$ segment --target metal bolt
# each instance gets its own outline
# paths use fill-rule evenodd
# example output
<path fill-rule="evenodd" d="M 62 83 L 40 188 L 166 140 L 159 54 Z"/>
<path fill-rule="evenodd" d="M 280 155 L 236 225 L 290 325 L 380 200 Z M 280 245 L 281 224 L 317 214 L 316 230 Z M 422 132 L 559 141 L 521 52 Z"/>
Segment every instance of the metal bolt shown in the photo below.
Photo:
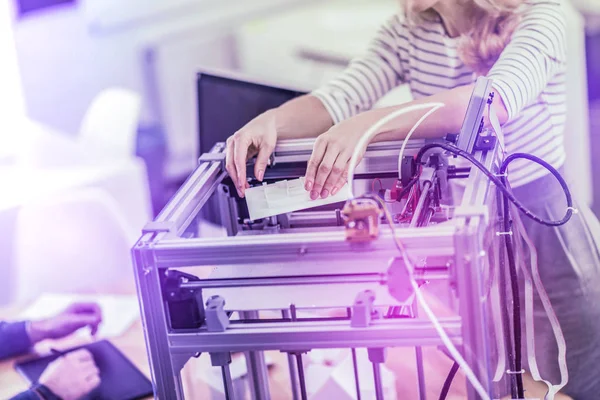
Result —
<path fill-rule="evenodd" d="M 307 248 L 303 246 L 298 250 L 299 255 L 305 255 L 307 252 Z"/>

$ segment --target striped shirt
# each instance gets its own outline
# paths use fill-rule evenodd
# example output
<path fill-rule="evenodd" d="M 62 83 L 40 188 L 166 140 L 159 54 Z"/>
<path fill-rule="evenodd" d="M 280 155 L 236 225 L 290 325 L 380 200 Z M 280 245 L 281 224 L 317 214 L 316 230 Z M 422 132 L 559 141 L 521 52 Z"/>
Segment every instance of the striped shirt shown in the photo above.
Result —
<path fill-rule="evenodd" d="M 559 1 L 553 0 L 527 0 L 524 5 L 523 16 L 509 43 L 487 75 L 493 82 L 493 88 L 502 98 L 508 113 L 508 120 L 503 127 L 506 153 L 523 152 L 540 157 L 556 168 L 561 167 L 565 160 L 563 137 L 566 115 L 566 25 Z M 384 24 L 372 42 L 366 55 L 353 61 L 339 77 L 313 92 L 323 103 L 336 124 L 370 108 L 387 92 L 404 83 L 409 85 L 414 99 L 418 99 L 461 86 L 473 84 L 478 76 L 460 60 L 457 48 L 459 39 L 449 37 L 440 18 L 415 26 L 408 24 L 401 15 L 395 15 Z M 515 160 L 509 171 L 512 187 L 521 186 L 545 175 L 546 170 L 527 160 Z M 449 132 L 439 132 L 441 136 Z"/>

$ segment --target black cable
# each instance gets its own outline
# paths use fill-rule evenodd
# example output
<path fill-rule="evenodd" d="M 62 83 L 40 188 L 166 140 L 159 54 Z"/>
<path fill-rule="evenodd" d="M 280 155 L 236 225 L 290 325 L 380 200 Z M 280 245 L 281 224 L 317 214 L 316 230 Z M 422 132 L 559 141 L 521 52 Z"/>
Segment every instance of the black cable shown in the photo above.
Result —
<path fill-rule="evenodd" d="M 507 196 L 503 196 L 504 239 L 507 252 L 511 289 L 513 300 L 513 321 L 514 343 L 514 363 L 512 372 L 515 374 L 516 388 L 518 398 L 524 398 L 523 377 L 520 371 L 522 370 L 521 339 L 520 297 L 518 279 L 518 275 L 510 232 L 512 232 L 512 225 L 509 212 L 509 204 Z M 506 188 L 506 178 L 502 176 L 502 182 Z"/>
<path fill-rule="evenodd" d="M 510 329 L 510 319 L 508 307 L 501 307 L 501 312 L 502 324 L 505 331 L 504 340 L 507 353 L 507 359 L 510 368 L 514 368 L 513 333 Z M 500 264 L 499 275 L 499 285 L 502 290 L 500 290 L 500 298 L 502 304 L 508 304 L 507 281 L 506 273 L 505 252 L 500 251 L 498 255 Z M 515 399 L 518 398 L 517 389 L 516 375 L 512 374 L 508 378 L 511 394 L 511 398 Z M 498 196 L 497 201 L 498 219 L 503 221 L 503 217 L 502 213 L 504 196 Z M 499 229 L 503 229 L 503 227 L 499 225 Z"/>
<path fill-rule="evenodd" d="M 522 367 L 520 300 L 518 277 L 514 251 L 511 237 L 512 229 L 512 223 L 510 219 L 509 200 L 523 213 L 533 220 L 541 224 L 554 227 L 564 225 L 572 216 L 574 208 L 571 194 L 566 183 L 558 171 L 545 161 L 532 155 L 523 153 L 516 153 L 508 156 L 500 166 L 500 180 L 470 154 L 452 145 L 441 142 L 427 144 L 421 148 L 416 157 L 417 162 L 421 163 L 421 159 L 425 152 L 433 148 L 441 148 L 455 155 L 465 158 L 485 174 L 503 194 L 503 200 L 504 240 L 506 248 L 509 268 L 513 306 L 514 360 L 511 366 L 514 377 L 510 381 L 516 383 L 516 389 L 513 385 L 513 395 L 516 390 L 517 398 L 524 398 Z M 554 221 L 549 221 L 535 215 L 516 199 L 509 189 L 506 176 L 509 164 L 517 159 L 527 159 L 542 166 L 556 178 L 564 191 L 567 202 L 567 210 L 564 217 L 560 220 Z"/>
<path fill-rule="evenodd" d="M 444 400 L 446 399 L 450 389 L 453 380 L 455 376 L 459 369 L 459 364 L 456 362 L 454 362 L 444 383 L 442 389 L 440 393 L 439 400 Z"/>
<path fill-rule="evenodd" d="M 516 159 L 523 158 L 534 162 L 542 166 L 552 173 L 559 182 L 565 194 L 567 202 L 567 210 L 565 215 L 561 220 L 555 221 L 548 221 L 535 215 L 525 207 L 522 203 L 518 201 L 507 187 L 505 187 L 502 181 L 492 173 L 486 169 L 483 165 L 470 154 L 450 144 L 441 142 L 434 142 L 423 146 L 416 156 L 417 162 L 421 163 L 421 159 L 425 152 L 433 148 L 441 148 L 455 155 L 465 158 L 483 172 L 521 212 L 538 223 L 548 226 L 557 226 L 564 225 L 572 217 L 573 211 L 573 203 L 571 194 L 566 183 L 558 171 L 549 164 L 537 157 L 528 154 L 520 153 L 516 153 L 508 156 L 502 164 L 500 170 L 500 174 L 505 174 L 510 163 Z"/>
<path fill-rule="evenodd" d="M 408 194 L 411 189 L 419 180 L 420 173 L 417 173 L 406 186 L 401 191 L 398 195 L 396 199 L 396 201 L 400 202 L 403 197 L 407 194 Z"/>

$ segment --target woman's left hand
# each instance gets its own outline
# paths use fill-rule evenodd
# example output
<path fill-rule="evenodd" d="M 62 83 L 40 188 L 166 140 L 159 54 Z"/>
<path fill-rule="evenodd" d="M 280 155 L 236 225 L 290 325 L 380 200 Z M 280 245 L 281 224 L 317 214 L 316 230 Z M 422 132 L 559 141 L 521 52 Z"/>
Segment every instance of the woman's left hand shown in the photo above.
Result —
<path fill-rule="evenodd" d="M 338 124 L 334 126 L 326 132 L 322 134 L 316 139 L 311 157 L 308 162 L 305 180 L 305 189 L 310 192 L 310 198 L 314 200 L 320 197 L 325 198 L 331 195 L 335 195 L 343 186 L 347 182 L 349 162 L 356 147 L 361 137 L 365 130 L 361 123 L 355 117 Z M 365 149 L 361 149 L 360 158 L 364 155 Z"/>

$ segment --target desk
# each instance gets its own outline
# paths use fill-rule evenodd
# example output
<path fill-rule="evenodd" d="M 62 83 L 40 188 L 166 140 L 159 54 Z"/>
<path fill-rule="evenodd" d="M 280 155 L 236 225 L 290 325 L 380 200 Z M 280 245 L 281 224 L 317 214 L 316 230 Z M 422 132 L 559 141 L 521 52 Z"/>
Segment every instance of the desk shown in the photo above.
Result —
<path fill-rule="evenodd" d="M 397 399 L 411 400 L 417 399 L 416 374 L 414 350 L 410 348 L 389 348 L 387 367 L 394 371 L 396 378 Z M 150 371 L 147 357 L 141 320 L 137 320 L 122 336 L 110 339 L 112 343 L 130 359 L 146 376 L 150 378 Z M 424 368 L 426 372 L 427 398 L 432 399 L 438 398 L 440 390 L 452 363 L 447 357 L 435 348 L 424 348 Z M 182 378 L 187 399 L 210 399 L 209 387 L 202 379 L 203 373 L 210 365 L 209 358 L 204 356 L 187 364 L 182 373 Z M 268 356 L 275 364 L 270 370 L 270 386 L 273 400 L 287 400 L 291 398 L 286 355 L 278 352 L 268 352 Z M 15 371 L 14 365 L 18 358 L 0 362 L 0 399 L 6 399 L 28 388 L 27 382 Z M 460 371 L 456 377 L 448 398 L 456 400 L 465 398 L 465 378 Z M 109 290 L 98 289 L 87 291 L 86 294 L 102 293 L 117 294 L 130 294 L 135 293 L 133 282 L 122 282 L 119 287 L 114 287 Z M 0 320 L 15 320 L 27 305 L 0 308 Z M 545 386 L 536 384 L 529 377 L 525 383 L 530 398 L 544 398 Z M 80 344 L 80 340 L 72 337 L 57 342 L 56 348 L 66 348 Z M 569 400 L 568 396 L 558 395 L 556 400 Z"/>
<path fill-rule="evenodd" d="M 149 378 L 150 372 L 146 351 L 141 320 L 137 320 L 122 336 L 115 338 L 109 340 L 121 351 Z M 6 399 L 20 392 L 28 389 L 28 383 L 18 374 L 14 368 L 15 362 L 31 356 L 24 356 L 19 358 L 7 360 L 0 363 L 0 399 Z M 98 289 L 86 291 L 86 294 L 108 293 L 111 294 L 131 294 L 135 293 L 135 287 L 133 281 L 122 282 L 116 287 L 106 290 Z M 27 304 L 0 308 L 0 320 L 16 320 L 21 313 L 27 308 Z M 56 347 L 60 349 L 64 349 L 82 344 L 84 340 L 78 337 L 70 337 L 56 342 Z"/>

